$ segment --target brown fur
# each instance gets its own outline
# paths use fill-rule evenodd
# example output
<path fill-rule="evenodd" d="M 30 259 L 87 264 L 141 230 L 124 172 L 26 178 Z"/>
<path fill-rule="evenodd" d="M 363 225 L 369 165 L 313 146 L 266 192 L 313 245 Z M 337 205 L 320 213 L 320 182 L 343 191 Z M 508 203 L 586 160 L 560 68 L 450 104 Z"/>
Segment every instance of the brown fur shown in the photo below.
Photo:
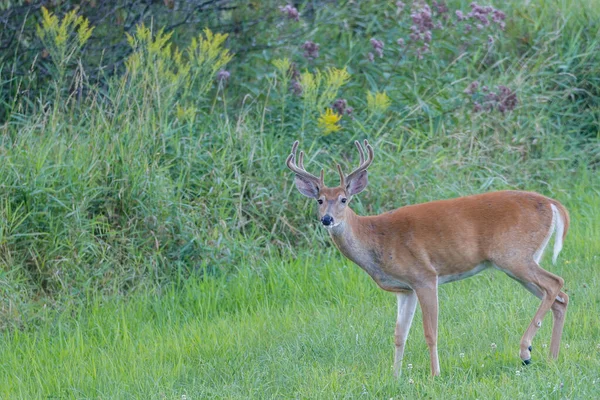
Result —
<path fill-rule="evenodd" d="M 486 261 L 502 266 L 523 258 L 532 257 L 547 235 L 552 219 L 551 203 L 564 210 L 563 205 L 536 193 L 511 191 L 489 193 L 402 207 L 391 212 L 375 216 L 358 216 L 348 207 L 331 211 L 329 201 L 340 196 L 340 188 L 323 188 L 320 192 L 327 200 L 320 208 L 323 215 L 327 212 L 333 215 L 336 222 L 345 222 L 343 229 L 334 229 L 329 233 L 341 252 L 352 260 L 360 256 L 354 253 L 373 251 L 382 255 L 380 267 L 383 273 L 403 281 L 413 287 L 430 278 L 466 272 Z M 351 248 L 344 239 L 348 228 L 358 240 Z M 408 265 L 420 265 L 419 269 L 407 269 Z"/>

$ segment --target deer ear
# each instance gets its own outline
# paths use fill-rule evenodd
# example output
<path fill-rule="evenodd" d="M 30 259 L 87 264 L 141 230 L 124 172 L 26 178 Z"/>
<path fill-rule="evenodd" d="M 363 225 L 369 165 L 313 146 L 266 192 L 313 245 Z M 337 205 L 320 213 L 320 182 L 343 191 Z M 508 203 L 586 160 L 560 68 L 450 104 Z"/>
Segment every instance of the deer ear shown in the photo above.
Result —
<path fill-rule="evenodd" d="M 346 189 L 347 193 L 351 196 L 359 193 L 363 191 L 366 187 L 368 183 L 368 175 L 367 170 L 363 170 L 350 180 L 347 184 Z"/>
<path fill-rule="evenodd" d="M 319 188 L 314 181 L 309 180 L 302 177 L 296 174 L 295 178 L 295 182 L 296 186 L 300 193 L 307 197 L 316 199 L 318 198 Z"/>

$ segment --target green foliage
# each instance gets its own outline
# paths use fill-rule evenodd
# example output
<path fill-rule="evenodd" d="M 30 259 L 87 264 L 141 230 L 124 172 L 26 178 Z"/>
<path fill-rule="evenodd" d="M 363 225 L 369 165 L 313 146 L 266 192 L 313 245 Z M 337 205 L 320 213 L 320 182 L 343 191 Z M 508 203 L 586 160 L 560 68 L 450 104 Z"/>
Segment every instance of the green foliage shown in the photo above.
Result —
<path fill-rule="evenodd" d="M 467 47 L 458 46 L 466 32 L 453 30 L 451 21 L 443 22 L 443 31 L 435 31 L 429 49 L 420 60 L 413 44 L 400 47 L 395 40 L 410 35 L 412 4 L 400 12 L 395 6 L 366 1 L 337 7 L 327 6 L 310 11 L 308 3 L 299 8 L 302 22 L 315 28 L 258 53 L 232 56 L 230 48 L 239 48 L 241 38 L 205 30 L 190 39 L 141 23 L 130 36 L 123 35 L 131 50 L 120 70 L 95 82 L 87 80 L 84 68 L 69 82 L 69 72 L 53 78 L 59 99 L 40 92 L 36 101 L 24 94 L 15 96 L 3 111 L 8 121 L 0 127 L 1 180 L 0 215 L 5 223 L 1 231 L 0 264 L 7 298 L 29 298 L 35 295 L 85 297 L 87 292 L 127 293 L 141 286 L 161 285 L 192 276 L 230 276 L 238 272 L 242 261 L 259 264 L 265 255 L 291 255 L 296 249 L 331 246 L 329 240 L 309 222 L 314 221 L 313 204 L 297 195 L 284 161 L 295 138 L 301 139 L 309 171 L 326 168 L 326 180 L 338 176 L 330 166 L 339 163 L 348 171 L 357 163 L 351 142 L 367 137 L 376 149 L 368 190 L 352 201 L 359 214 L 382 212 L 406 204 L 497 189 L 512 188 L 536 190 L 563 200 L 572 198 L 570 187 L 583 174 L 592 174 L 598 163 L 597 129 L 598 73 L 597 39 L 588 34 L 599 26 L 576 10 L 558 23 L 549 15 L 570 12 L 557 3 L 527 7 L 517 2 L 505 5 L 507 30 L 473 30 Z M 83 46 L 93 28 L 73 11 L 62 18 L 41 10 L 40 37 L 52 47 L 52 61 L 67 67 L 86 54 Z M 508 85 L 518 98 L 515 108 L 505 112 L 473 112 L 475 97 L 464 92 L 475 80 L 495 91 L 498 85 Z M 266 43 L 289 28 L 274 22 L 256 34 L 257 43 Z M 318 58 L 304 59 L 300 46 L 306 39 L 321 44 Z M 378 40 L 385 44 L 382 57 L 367 58 Z M 22 326 L 31 323 L 8 314 L 6 326 Z M 451 16 L 464 5 L 453 2 L 448 4 Z M 519 20 L 537 20 L 535 26 L 518 27 Z M 487 34 L 495 35 L 494 48 L 488 48 Z M 286 15 L 277 11 L 277 18 L 285 21 Z M 231 74 L 218 74 L 226 67 Z"/>

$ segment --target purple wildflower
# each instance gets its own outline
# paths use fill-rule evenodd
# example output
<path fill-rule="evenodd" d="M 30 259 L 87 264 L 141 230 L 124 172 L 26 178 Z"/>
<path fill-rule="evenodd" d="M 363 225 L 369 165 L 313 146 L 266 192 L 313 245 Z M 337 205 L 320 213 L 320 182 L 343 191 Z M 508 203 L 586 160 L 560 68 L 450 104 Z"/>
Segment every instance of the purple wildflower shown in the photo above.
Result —
<path fill-rule="evenodd" d="M 479 83 L 478 81 L 474 81 L 462 92 L 469 95 L 473 95 L 477 90 L 479 87 Z"/>
<path fill-rule="evenodd" d="M 374 54 L 371 52 L 369 52 L 367 56 L 367 57 L 370 62 L 374 62 Z"/>
<path fill-rule="evenodd" d="M 230 77 L 230 72 L 227 71 L 222 69 L 223 70 L 218 71 L 218 72 L 216 75 L 216 77 L 219 82 L 223 82 L 228 80 Z"/>
<path fill-rule="evenodd" d="M 301 47 L 304 51 L 303 56 L 309 60 L 312 60 L 318 58 L 319 54 L 319 44 L 315 43 L 311 41 L 306 41 Z"/>
<path fill-rule="evenodd" d="M 498 102 L 499 100 L 499 95 L 494 92 L 489 92 L 485 97 L 486 104 L 492 104 L 492 105 Z"/>
<path fill-rule="evenodd" d="M 502 113 L 514 110 L 514 109 L 518 103 L 518 99 L 517 98 L 516 93 L 506 86 L 500 85 L 498 88 L 498 110 Z"/>
<path fill-rule="evenodd" d="M 418 9 L 411 14 L 411 16 L 413 23 L 411 27 L 412 30 L 419 33 L 423 33 L 434 28 L 432 17 L 431 8 L 426 4 L 422 4 L 419 9 Z"/>
<path fill-rule="evenodd" d="M 405 5 L 406 4 L 401 1 L 398 1 L 396 2 L 397 12 L 400 13 L 404 10 Z"/>
<path fill-rule="evenodd" d="M 500 10 L 496 9 L 493 12 L 492 18 L 495 23 L 499 24 L 503 21 L 504 21 L 506 17 L 505 13 Z"/>
<path fill-rule="evenodd" d="M 370 42 L 374 50 L 381 59 L 383 56 L 384 43 L 381 41 L 371 37 Z"/>
<path fill-rule="evenodd" d="M 455 12 L 456 18 L 457 16 L 458 21 L 462 21 L 466 19 L 466 18 L 461 10 L 456 10 Z"/>
<path fill-rule="evenodd" d="M 445 19 L 448 17 L 446 15 L 449 11 L 449 9 L 445 2 L 442 1 L 440 2 L 434 0 L 432 3 L 435 9 L 437 14 L 441 16 Z"/>
<path fill-rule="evenodd" d="M 483 97 L 483 103 L 481 103 L 477 100 L 473 102 L 473 111 L 476 112 L 482 112 L 480 111 L 490 112 L 495 109 L 503 114 L 510 111 L 514 110 L 518 104 L 518 100 L 515 92 L 506 86 L 500 84 L 497 88 L 497 92 L 490 92 L 487 86 L 482 86 L 482 92 L 487 94 Z M 465 93 L 471 95 L 475 94 L 476 91 L 479 86 L 478 82 L 474 80 L 464 92 Z"/>
<path fill-rule="evenodd" d="M 286 14 L 287 18 L 292 20 L 299 21 L 299 20 L 300 15 L 297 9 L 291 5 L 287 5 L 283 7 L 279 7 L 279 9 L 282 13 Z"/>
<path fill-rule="evenodd" d="M 348 107 L 347 101 L 344 99 L 339 98 L 332 105 L 332 109 L 339 115 L 349 115 L 353 112 L 353 108 L 352 107 Z"/>
<path fill-rule="evenodd" d="M 429 44 L 427 43 L 423 43 L 422 47 L 418 48 L 416 52 L 417 54 L 417 58 L 418 60 L 422 60 L 423 58 L 423 54 L 428 53 L 430 49 L 429 48 Z"/>
<path fill-rule="evenodd" d="M 405 43 L 405 40 L 403 38 L 399 38 L 397 41 L 397 43 L 400 47 L 404 47 Z"/>
<path fill-rule="evenodd" d="M 488 46 L 493 46 L 494 42 L 495 41 L 493 36 L 489 35 L 488 36 Z"/>
<path fill-rule="evenodd" d="M 478 21 L 484 27 L 489 26 L 493 22 L 498 25 L 501 30 L 504 30 L 505 26 L 505 22 L 506 16 L 504 12 L 495 8 L 491 6 L 481 6 L 474 2 L 470 4 L 471 10 L 467 17 Z"/>
<path fill-rule="evenodd" d="M 303 88 L 301 84 L 296 80 L 292 80 L 291 83 L 290 90 L 294 95 L 299 96 L 303 93 Z"/>

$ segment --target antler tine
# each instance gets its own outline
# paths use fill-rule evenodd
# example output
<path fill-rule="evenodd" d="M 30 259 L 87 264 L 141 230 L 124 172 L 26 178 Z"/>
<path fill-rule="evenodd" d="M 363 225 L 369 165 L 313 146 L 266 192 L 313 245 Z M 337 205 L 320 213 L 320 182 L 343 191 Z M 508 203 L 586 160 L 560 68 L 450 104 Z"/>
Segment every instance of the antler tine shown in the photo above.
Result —
<path fill-rule="evenodd" d="M 295 141 L 292 147 L 292 151 L 286 160 L 286 164 L 290 170 L 291 170 L 297 175 L 304 178 L 317 182 L 321 186 L 323 186 L 324 178 L 324 172 L 322 169 L 320 178 L 317 177 L 307 172 L 304 168 L 303 161 L 304 154 L 301 150 L 298 160 L 298 164 L 295 163 L 296 155 L 297 150 L 299 142 Z"/>
<path fill-rule="evenodd" d="M 358 168 L 353 171 L 347 176 L 345 181 L 348 182 L 353 178 L 359 173 L 367 169 L 373 161 L 374 153 L 373 149 L 365 138 L 364 143 L 367 150 L 367 158 L 365 161 L 364 152 L 362 147 L 358 141 L 354 142 L 356 146 L 359 151 L 360 157 L 360 163 Z"/>
<path fill-rule="evenodd" d="M 339 173 L 340 179 L 340 185 L 341 187 L 345 187 L 346 185 L 345 181 L 346 183 L 345 177 L 344 175 L 341 167 L 340 164 L 337 164 L 337 168 Z"/>
<path fill-rule="evenodd" d="M 367 139 L 365 139 L 364 142 L 364 144 L 367 149 L 370 161 L 369 164 L 372 163 L 374 156 L 374 152 L 372 146 L 369 144 Z M 367 166 L 368 168 L 368 165 Z"/>
<path fill-rule="evenodd" d="M 355 141 L 355 145 L 357 148 L 359 152 L 360 157 L 360 161 L 359 165 L 362 165 L 364 162 L 364 151 L 359 141 Z"/>

